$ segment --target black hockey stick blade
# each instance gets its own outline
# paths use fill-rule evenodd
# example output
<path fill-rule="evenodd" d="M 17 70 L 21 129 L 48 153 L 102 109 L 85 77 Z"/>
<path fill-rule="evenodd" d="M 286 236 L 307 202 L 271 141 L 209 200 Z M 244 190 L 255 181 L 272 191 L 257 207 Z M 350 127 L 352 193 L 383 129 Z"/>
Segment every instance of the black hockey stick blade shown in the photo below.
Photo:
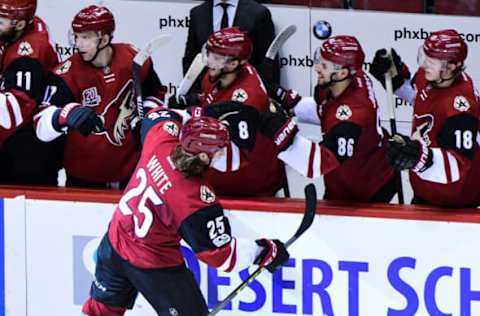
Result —
<path fill-rule="evenodd" d="M 304 215 L 301 223 L 295 234 L 285 243 L 285 247 L 289 248 L 288 247 L 295 241 L 310 227 L 313 222 L 315 215 L 317 204 L 317 199 L 316 190 L 314 184 L 311 183 L 304 187 L 305 197 L 305 206 Z"/>
<path fill-rule="evenodd" d="M 304 188 L 305 194 L 305 208 L 304 213 L 301 224 L 294 235 L 285 243 L 285 247 L 287 248 L 294 242 L 312 225 L 316 210 L 317 204 L 317 199 L 315 186 L 311 183 Z M 207 316 L 212 316 L 217 314 L 221 310 L 234 298 L 249 284 L 260 275 L 265 268 L 263 267 L 259 267 L 244 281 L 236 288 L 210 312 Z"/>

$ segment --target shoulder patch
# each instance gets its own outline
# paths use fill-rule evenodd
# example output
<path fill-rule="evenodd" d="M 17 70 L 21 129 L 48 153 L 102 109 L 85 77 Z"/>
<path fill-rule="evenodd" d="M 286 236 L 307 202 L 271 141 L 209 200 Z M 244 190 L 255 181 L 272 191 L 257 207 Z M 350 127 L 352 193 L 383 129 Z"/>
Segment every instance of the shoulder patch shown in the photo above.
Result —
<path fill-rule="evenodd" d="M 207 203 L 211 203 L 215 201 L 215 194 L 211 191 L 209 187 L 205 185 L 201 185 L 200 190 L 200 197 L 203 202 Z"/>
<path fill-rule="evenodd" d="M 30 43 L 25 41 L 23 42 L 21 42 L 18 47 L 17 53 L 22 56 L 27 56 L 32 54 L 33 53 L 33 49 Z"/>
<path fill-rule="evenodd" d="M 244 89 L 240 88 L 235 90 L 234 91 L 232 94 L 232 99 L 233 101 L 244 102 L 248 99 L 248 95 L 246 91 Z"/>
<path fill-rule="evenodd" d="M 58 75 L 64 74 L 68 72 L 71 66 L 71 61 L 69 60 L 67 60 L 56 69 L 55 73 Z"/>
<path fill-rule="evenodd" d="M 169 121 L 164 124 L 163 129 L 169 133 L 171 135 L 175 137 L 178 136 L 179 132 L 179 130 L 178 125 L 173 122 Z"/>
<path fill-rule="evenodd" d="M 342 105 L 337 108 L 336 115 L 337 119 L 342 120 L 347 120 L 352 116 L 352 112 L 349 106 L 347 105 Z"/>
<path fill-rule="evenodd" d="M 470 109 L 470 105 L 467 99 L 463 96 L 456 96 L 454 100 L 454 104 L 453 105 L 455 109 L 461 112 L 462 112 L 466 111 Z"/>

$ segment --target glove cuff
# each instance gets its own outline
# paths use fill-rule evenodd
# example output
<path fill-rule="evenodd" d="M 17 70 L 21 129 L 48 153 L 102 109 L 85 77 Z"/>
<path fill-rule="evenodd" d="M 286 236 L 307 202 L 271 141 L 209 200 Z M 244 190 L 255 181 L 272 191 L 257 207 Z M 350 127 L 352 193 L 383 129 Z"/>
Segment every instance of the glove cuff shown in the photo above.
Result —
<path fill-rule="evenodd" d="M 66 105 L 65 105 L 61 110 L 58 117 L 58 124 L 61 126 L 66 126 L 67 124 L 67 118 L 70 113 L 76 108 L 81 106 L 81 104 L 77 103 L 70 103 Z"/>
<path fill-rule="evenodd" d="M 278 251 L 277 245 L 271 240 L 263 238 L 263 239 L 256 240 L 257 245 L 264 248 L 261 252 L 259 256 L 256 258 L 254 263 L 262 267 L 270 265 L 273 262 L 277 255 Z"/>
<path fill-rule="evenodd" d="M 420 150 L 421 150 L 419 158 L 416 164 L 412 167 L 412 171 L 419 173 L 423 172 L 427 169 L 433 164 L 432 153 L 431 149 L 423 143 L 417 140 L 413 140 L 421 145 L 420 146 Z"/>
<path fill-rule="evenodd" d="M 273 138 L 273 140 L 276 146 L 282 151 L 289 147 L 290 145 L 293 141 L 294 137 L 298 131 L 298 127 L 296 123 L 293 119 L 294 118 L 291 118 L 287 120 L 287 121 L 275 134 Z"/>

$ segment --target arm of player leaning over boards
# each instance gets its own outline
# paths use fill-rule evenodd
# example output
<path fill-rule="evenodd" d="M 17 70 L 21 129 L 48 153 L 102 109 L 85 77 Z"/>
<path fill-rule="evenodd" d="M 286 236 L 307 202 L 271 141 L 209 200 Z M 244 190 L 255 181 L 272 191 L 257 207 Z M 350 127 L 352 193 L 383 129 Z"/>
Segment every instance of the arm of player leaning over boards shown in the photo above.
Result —
<path fill-rule="evenodd" d="M 448 117 L 440 132 L 436 136 L 438 147 L 428 147 L 431 151 L 425 150 L 420 159 L 428 160 L 423 156 L 431 155 L 432 165 L 423 171 L 416 171 L 417 175 L 422 179 L 438 183 L 452 183 L 461 180 L 471 169 L 474 158 L 475 150 L 480 145 L 477 143 L 478 131 L 478 113 L 463 113 Z M 421 131 L 423 124 L 416 128 L 418 129 L 412 134 L 412 139 L 419 137 L 418 135 Z"/>
<path fill-rule="evenodd" d="M 313 97 L 303 97 L 297 104 L 293 109 L 293 111 L 299 123 L 306 123 L 318 125 L 321 124 L 317 112 L 317 105 Z"/>
<path fill-rule="evenodd" d="M 280 159 L 303 175 L 310 178 L 315 178 L 330 172 L 352 157 L 361 134 L 362 130 L 360 126 L 353 122 L 341 122 L 333 126 L 324 137 L 322 142 L 316 143 L 297 133 L 294 137 L 292 144 L 287 148 L 278 154 L 278 158 Z"/>
<path fill-rule="evenodd" d="M 262 248 L 257 245 L 256 241 L 233 237 L 231 234 L 231 230 L 228 218 L 224 216 L 221 204 L 218 203 L 201 208 L 183 220 L 178 231 L 181 237 L 189 244 L 196 255 L 200 260 L 211 266 L 227 272 L 235 271 L 239 271 L 253 264 L 255 260 L 260 253 Z"/>
<path fill-rule="evenodd" d="M 53 118 L 57 111 L 58 110 L 63 108 L 67 104 L 76 102 L 75 98 L 70 88 L 62 78 L 52 73 L 50 73 L 47 78 L 46 86 L 43 99 L 34 116 L 34 121 L 37 137 L 41 140 L 47 142 L 56 138 L 63 134 L 63 131 L 55 129 L 53 122 Z"/>

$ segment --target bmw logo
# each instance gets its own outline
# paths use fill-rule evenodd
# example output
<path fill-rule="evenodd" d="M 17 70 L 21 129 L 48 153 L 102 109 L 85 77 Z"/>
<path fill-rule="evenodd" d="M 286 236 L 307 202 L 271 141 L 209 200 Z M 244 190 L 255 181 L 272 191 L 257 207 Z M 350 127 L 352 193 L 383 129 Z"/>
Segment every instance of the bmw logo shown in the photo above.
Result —
<path fill-rule="evenodd" d="M 332 30 L 330 23 L 326 21 L 320 20 L 315 23 L 313 27 L 313 32 L 315 37 L 320 40 L 324 40 L 330 37 Z"/>

